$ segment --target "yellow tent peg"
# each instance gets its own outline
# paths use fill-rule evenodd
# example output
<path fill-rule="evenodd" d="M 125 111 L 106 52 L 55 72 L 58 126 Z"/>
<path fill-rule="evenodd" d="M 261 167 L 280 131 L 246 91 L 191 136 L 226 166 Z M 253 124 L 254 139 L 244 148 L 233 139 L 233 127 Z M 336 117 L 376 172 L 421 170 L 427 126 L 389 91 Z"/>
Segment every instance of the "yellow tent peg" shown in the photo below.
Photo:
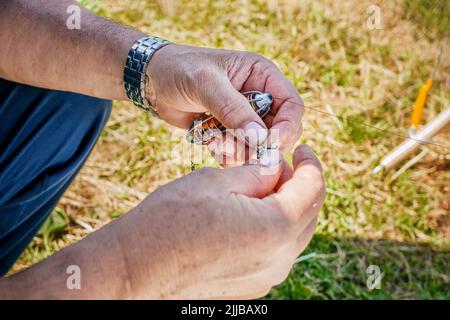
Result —
<path fill-rule="evenodd" d="M 428 79 L 421 87 L 414 106 L 413 113 L 411 119 L 411 126 L 414 130 L 418 127 L 421 122 L 423 113 L 424 105 L 425 105 L 428 94 L 432 87 L 433 82 L 432 79 Z"/>

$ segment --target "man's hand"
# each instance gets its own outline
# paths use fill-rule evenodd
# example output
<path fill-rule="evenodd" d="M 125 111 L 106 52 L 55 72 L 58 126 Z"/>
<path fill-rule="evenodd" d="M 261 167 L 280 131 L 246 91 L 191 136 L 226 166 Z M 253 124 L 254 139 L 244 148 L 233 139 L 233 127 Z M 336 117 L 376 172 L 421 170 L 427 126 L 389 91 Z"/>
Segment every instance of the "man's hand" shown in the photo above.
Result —
<path fill-rule="evenodd" d="M 137 208 L 134 216 L 130 215 L 124 219 L 130 225 L 154 226 L 147 232 L 143 230 L 135 235 L 140 239 L 128 244 L 123 251 L 130 267 L 130 274 L 134 274 L 131 287 L 139 289 L 135 292 L 139 297 L 166 298 L 211 298 L 242 299 L 262 297 L 275 285 L 280 283 L 286 278 L 297 256 L 302 252 L 313 235 L 319 210 L 324 198 L 324 185 L 320 163 L 307 147 L 303 146 L 294 151 L 294 172 L 287 164 L 279 165 L 279 170 L 274 175 L 261 175 L 262 168 L 257 164 L 222 170 L 209 168 L 199 170 L 157 190 Z M 149 280 L 158 274 L 159 291 L 155 292 L 154 282 Z M 119 238 L 125 240 L 128 235 L 119 233 Z"/>
<path fill-rule="evenodd" d="M 90 235 L 85 239 L 21 273 L 9 277 L 0 281 L 0 298 L 201 298 L 256 298 L 264 296 L 272 287 L 286 278 L 296 257 L 302 252 L 313 235 L 319 210 L 324 200 L 324 183 L 320 163 L 307 147 L 301 146 L 293 154 L 294 171 L 285 163 L 278 166 L 278 171 L 272 175 L 261 175 L 262 168 L 257 164 L 227 169 L 202 169 L 158 189 L 131 212 Z M 78 265 L 81 271 L 81 290 L 68 290 L 66 286 L 67 275 L 64 270 L 70 265 Z"/>
<path fill-rule="evenodd" d="M 203 169 L 167 185 L 155 192 L 137 208 L 136 216 L 129 218 L 134 219 L 151 214 L 153 221 L 147 224 L 157 223 L 160 227 L 160 235 L 142 237 L 140 242 L 135 244 L 145 252 L 145 248 L 156 245 L 159 250 L 146 258 L 153 268 L 142 262 L 142 257 L 124 249 L 126 260 L 134 265 L 132 273 L 140 275 L 132 282 L 132 287 L 141 289 L 135 293 L 142 297 L 149 296 L 186 299 L 201 298 L 239 299 L 258 298 L 266 295 L 273 286 L 282 282 L 287 276 L 296 258 L 304 249 L 311 238 L 315 229 L 318 213 L 324 198 L 324 185 L 320 163 L 306 146 L 297 149 L 294 154 L 294 171 L 286 164 L 279 166 L 280 170 L 275 175 L 261 175 L 261 166 L 251 165 L 222 170 L 214 169 Z M 154 273 L 161 275 L 157 282 L 165 287 L 155 296 L 152 284 L 142 285 Z"/>
<path fill-rule="evenodd" d="M 146 94 L 159 113 L 161 117 L 169 123 L 182 128 L 188 128 L 198 113 L 209 111 L 223 123 L 228 129 L 243 129 L 246 136 L 251 138 L 255 136 L 256 130 L 263 129 L 278 130 L 279 145 L 284 153 L 290 150 L 301 134 L 301 118 L 303 111 L 303 103 L 295 88 L 272 62 L 256 54 L 236 51 L 201 48 L 171 44 L 157 51 L 151 60 L 147 71 L 150 81 Z M 240 92 L 256 90 L 270 93 L 275 97 L 270 114 L 262 121 L 250 106 L 247 100 Z M 259 144 L 265 140 L 267 132 L 262 131 L 257 137 Z"/>
<path fill-rule="evenodd" d="M 278 132 L 269 139 L 280 146 L 283 153 L 287 153 L 298 139 L 301 131 L 301 120 L 303 104 L 295 88 L 272 62 L 256 54 L 235 51 L 201 48 L 172 44 L 157 51 L 150 61 L 147 71 L 151 83 L 146 88 L 146 95 L 157 109 L 164 120 L 179 127 L 188 128 L 197 114 L 209 110 L 229 129 L 242 129 L 241 134 L 251 142 L 264 140 L 268 132 L 264 129 L 256 135 L 257 128 L 270 128 L 270 133 Z M 127 99 L 123 83 L 123 71 L 127 55 L 134 42 L 145 35 L 144 34 L 102 18 L 83 9 L 80 29 L 70 29 L 66 26 L 68 6 L 78 4 L 72 0 L 13 0 L 0 2 L 0 78 L 40 87 L 80 93 L 106 99 Z M 271 93 L 275 98 L 270 114 L 262 121 L 239 92 L 257 90 Z M 19 17 L 22 23 L 15 23 Z"/>

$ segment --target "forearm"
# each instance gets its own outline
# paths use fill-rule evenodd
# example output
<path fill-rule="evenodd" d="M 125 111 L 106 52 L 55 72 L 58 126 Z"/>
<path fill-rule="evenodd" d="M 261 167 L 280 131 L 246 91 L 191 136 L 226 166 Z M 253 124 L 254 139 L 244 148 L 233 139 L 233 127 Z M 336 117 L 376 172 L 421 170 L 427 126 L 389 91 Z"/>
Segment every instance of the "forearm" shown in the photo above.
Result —
<path fill-rule="evenodd" d="M 174 287 L 179 286 L 180 291 L 183 286 L 177 276 L 179 262 L 175 258 L 174 252 L 187 245 L 185 241 L 180 246 L 181 239 L 180 225 L 171 223 L 170 216 L 164 209 L 164 203 L 158 200 L 162 195 L 151 195 L 145 202 L 122 217 L 107 225 L 77 243 L 58 252 L 41 262 L 23 271 L 0 280 L 0 299 L 106 299 L 165 298 L 174 295 Z M 78 266 L 80 271 L 80 289 L 69 289 L 66 282 L 73 275 L 66 273 L 68 266 Z M 189 249 L 184 256 L 185 260 L 189 258 L 189 252 L 194 251 Z"/>
<path fill-rule="evenodd" d="M 107 99 L 127 99 L 123 86 L 123 69 L 127 54 L 133 43 L 144 34 L 95 15 L 81 8 L 81 20 L 80 29 L 69 29 L 66 24 L 68 17 L 67 8 L 76 2 L 69 0 L 6 0 L 0 2 L 0 77 L 13 81 L 46 88 L 75 92 Z"/>
<path fill-rule="evenodd" d="M 128 299 L 131 294 L 129 276 L 126 264 L 123 259 L 121 245 L 116 238 L 115 227 L 114 223 L 103 228 L 77 243 L 56 253 L 43 261 L 23 271 L 0 280 L 0 300 L 5 299 Z M 74 273 L 67 273 L 69 265 L 79 267 L 80 289 L 70 288 L 71 278 L 79 276 Z"/>

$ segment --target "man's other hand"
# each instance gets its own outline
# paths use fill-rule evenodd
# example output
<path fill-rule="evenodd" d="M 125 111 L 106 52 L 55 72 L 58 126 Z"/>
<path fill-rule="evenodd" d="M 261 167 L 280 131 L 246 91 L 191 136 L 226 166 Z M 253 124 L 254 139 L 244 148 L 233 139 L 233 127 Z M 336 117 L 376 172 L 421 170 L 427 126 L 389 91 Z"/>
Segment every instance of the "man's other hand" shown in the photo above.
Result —
<path fill-rule="evenodd" d="M 131 278 L 131 288 L 135 289 L 136 296 L 142 298 L 209 299 L 239 299 L 258 298 L 266 295 L 273 286 L 282 282 L 287 276 L 296 258 L 305 248 L 311 239 L 316 226 L 317 214 L 324 200 L 324 183 L 320 162 L 306 146 L 301 146 L 293 153 L 294 170 L 285 162 L 278 165 L 279 169 L 272 175 L 261 175 L 262 168 L 256 164 L 227 169 L 202 169 L 162 187 L 153 193 L 136 208 L 135 212 L 123 217 L 122 229 L 118 229 L 119 239 L 127 239 L 128 245 L 123 250 Z"/>

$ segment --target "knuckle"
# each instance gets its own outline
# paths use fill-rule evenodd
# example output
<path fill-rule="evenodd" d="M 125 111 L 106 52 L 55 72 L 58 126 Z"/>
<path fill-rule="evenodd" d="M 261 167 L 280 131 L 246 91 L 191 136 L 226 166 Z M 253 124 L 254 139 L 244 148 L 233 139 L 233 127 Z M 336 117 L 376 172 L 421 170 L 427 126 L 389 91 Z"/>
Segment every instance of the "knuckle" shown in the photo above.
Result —
<path fill-rule="evenodd" d="M 261 55 L 257 53 L 251 52 L 243 52 L 240 56 L 240 61 L 245 65 L 253 66 L 253 69 L 255 69 L 263 73 L 275 70 L 279 70 L 275 63 Z"/>
<path fill-rule="evenodd" d="M 285 129 L 286 131 L 282 136 L 283 139 L 284 137 L 284 142 L 291 150 L 295 144 L 300 138 L 302 133 L 302 129 L 301 125 L 298 124 L 291 121 L 286 121 Z"/>
<path fill-rule="evenodd" d="M 233 101 L 231 99 L 230 101 L 224 102 L 218 111 L 219 116 L 223 122 L 228 124 L 232 124 L 235 122 L 236 118 L 235 111 L 236 111 L 236 107 Z M 230 128 L 233 129 L 235 128 Z"/>
<path fill-rule="evenodd" d="M 251 52 L 250 52 L 246 54 L 248 54 L 250 59 L 256 62 L 258 62 L 272 67 L 276 67 L 276 66 L 272 61 L 261 55 L 257 53 Z"/>
<path fill-rule="evenodd" d="M 263 58 L 260 54 L 253 52 L 240 52 L 241 58 L 242 59 L 249 61 L 253 61 L 254 62 L 262 60 Z"/>

